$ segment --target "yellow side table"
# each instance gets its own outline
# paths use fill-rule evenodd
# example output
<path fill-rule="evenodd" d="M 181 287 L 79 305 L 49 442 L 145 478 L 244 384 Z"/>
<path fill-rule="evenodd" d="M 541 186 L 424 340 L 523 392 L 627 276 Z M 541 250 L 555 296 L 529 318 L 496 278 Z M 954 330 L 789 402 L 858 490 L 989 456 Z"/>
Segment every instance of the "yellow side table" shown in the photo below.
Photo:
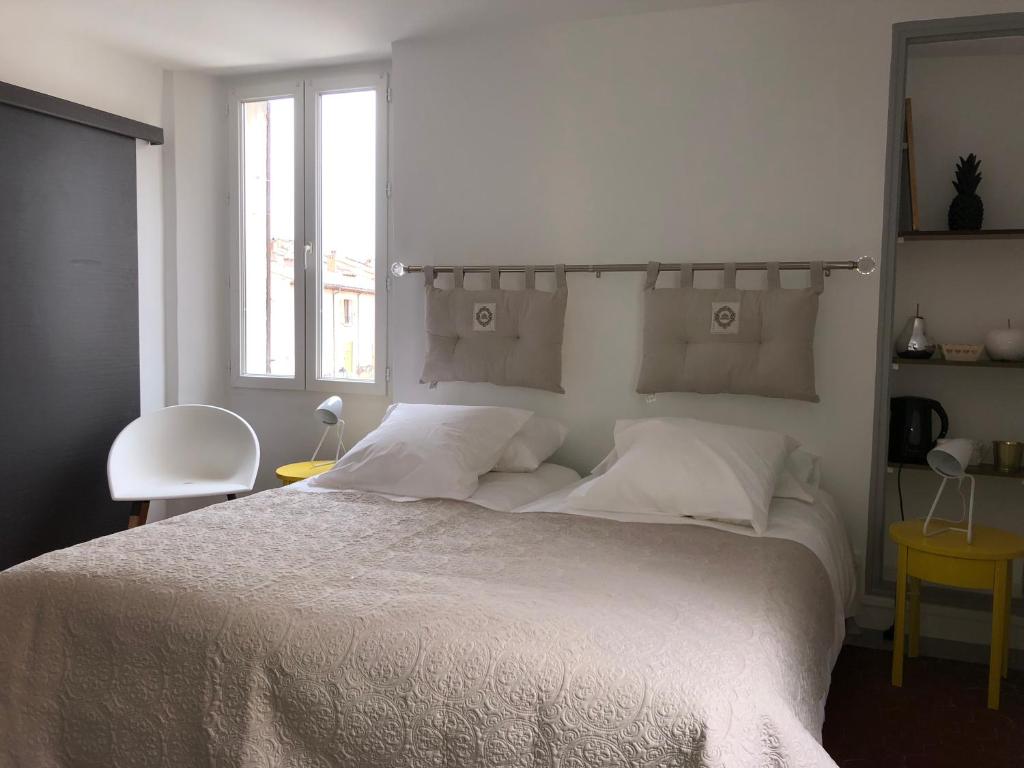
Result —
<path fill-rule="evenodd" d="M 998 710 L 1001 678 L 1007 676 L 1013 559 L 1024 556 L 1024 538 L 998 529 L 975 525 L 973 529 L 973 543 L 968 546 L 965 533 L 950 531 L 927 537 L 923 533 L 923 519 L 893 523 L 890 527 L 890 536 L 898 546 L 898 567 L 892 674 L 892 685 L 902 686 L 907 597 L 909 580 L 910 612 L 908 657 L 917 657 L 919 649 L 920 623 L 920 589 L 922 581 L 960 588 L 993 590 L 993 610 L 988 693 L 988 708 Z M 941 525 L 944 521 L 932 520 Z"/>
<path fill-rule="evenodd" d="M 281 466 L 275 470 L 276 475 L 283 485 L 288 485 L 298 481 L 306 479 L 322 473 L 332 468 L 335 463 L 333 460 L 319 460 L 315 461 L 308 461 L 293 463 Z"/>

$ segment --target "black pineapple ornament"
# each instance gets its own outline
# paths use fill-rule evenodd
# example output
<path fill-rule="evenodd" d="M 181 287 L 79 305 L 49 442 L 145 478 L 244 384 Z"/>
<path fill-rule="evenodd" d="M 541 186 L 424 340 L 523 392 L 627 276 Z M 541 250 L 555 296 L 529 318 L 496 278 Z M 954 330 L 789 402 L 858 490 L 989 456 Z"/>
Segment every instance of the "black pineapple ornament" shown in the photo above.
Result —
<path fill-rule="evenodd" d="M 957 194 L 951 203 L 948 212 L 948 226 L 950 230 L 981 230 L 985 206 L 976 191 L 982 179 L 980 171 L 980 162 L 973 153 L 964 158 L 960 157 L 955 173 L 953 184 Z"/>

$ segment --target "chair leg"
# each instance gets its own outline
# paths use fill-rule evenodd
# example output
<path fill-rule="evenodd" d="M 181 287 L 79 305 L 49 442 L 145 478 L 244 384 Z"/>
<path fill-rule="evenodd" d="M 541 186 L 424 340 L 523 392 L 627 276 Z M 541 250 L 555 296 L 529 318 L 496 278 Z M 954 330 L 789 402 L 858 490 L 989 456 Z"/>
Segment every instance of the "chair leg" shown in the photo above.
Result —
<path fill-rule="evenodd" d="M 231 494 L 227 494 L 227 500 L 232 501 L 230 500 L 234 500 L 237 498 L 236 494 L 232 493 Z"/>
<path fill-rule="evenodd" d="M 128 524 L 129 529 L 145 524 L 147 520 L 150 503 L 148 500 L 138 500 L 132 502 L 132 506 Z"/>

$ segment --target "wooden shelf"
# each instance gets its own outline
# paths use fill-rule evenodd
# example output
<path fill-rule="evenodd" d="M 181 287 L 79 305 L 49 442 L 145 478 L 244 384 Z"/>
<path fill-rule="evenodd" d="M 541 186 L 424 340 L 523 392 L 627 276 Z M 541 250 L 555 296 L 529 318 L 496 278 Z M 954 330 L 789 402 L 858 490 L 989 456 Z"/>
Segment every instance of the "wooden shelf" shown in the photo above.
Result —
<path fill-rule="evenodd" d="M 1020 369 L 1024 368 L 1024 361 L 1013 362 L 1009 361 L 996 361 L 989 359 L 982 359 L 972 362 L 950 361 L 940 357 L 936 357 L 925 359 L 901 358 L 893 356 L 892 363 L 894 369 L 898 369 L 901 365 L 926 366 L 961 367 L 966 368 L 1013 368 Z"/>
<path fill-rule="evenodd" d="M 1024 229 L 994 229 L 990 230 L 944 231 L 941 230 L 933 231 L 920 230 L 900 232 L 898 236 L 900 242 L 925 241 L 1002 240 L 1024 238 Z"/>
<path fill-rule="evenodd" d="M 994 477 L 1016 479 L 1024 479 L 1024 468 L 1011 472 L 1004 472 L 999 470 L 992 464 L 969 465 L 966 473 L 977 476 Z M 922 470 L 932 472 L 931 468 L 926 464 L 916 464 L 906 463 L 901 466 L 906 470 Z M 897 463 L 888 463 L 890 469 L 897 469 L 900 465 Z"/>

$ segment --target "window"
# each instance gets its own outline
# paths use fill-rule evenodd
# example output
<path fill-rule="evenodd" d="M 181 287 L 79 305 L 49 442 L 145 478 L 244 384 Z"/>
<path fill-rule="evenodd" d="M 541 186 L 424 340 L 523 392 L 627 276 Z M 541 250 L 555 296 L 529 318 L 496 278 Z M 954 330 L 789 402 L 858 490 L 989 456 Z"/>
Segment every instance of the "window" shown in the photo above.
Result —
<path fill-rule="evenodd" d="M 244 279 L 241 285 L 244 301 L 241 371 L 246 376 L 295 377 L 295 371 L 295 181 L 295 101 L 292 96 L 243 103 L 241 185 L 243 244 L 242 260 Z"/>
<path fill-rule="evenodd" d="M 344 76 L 240 88 L 231 97 L 234 173 L 231 187 L 237 216 L 232 253 L 232 378 L 234 385 L 346 392 L 357 391 L 384 392 L 386 375 L 386 337 L 387 123 L 386 74 Z"/>

